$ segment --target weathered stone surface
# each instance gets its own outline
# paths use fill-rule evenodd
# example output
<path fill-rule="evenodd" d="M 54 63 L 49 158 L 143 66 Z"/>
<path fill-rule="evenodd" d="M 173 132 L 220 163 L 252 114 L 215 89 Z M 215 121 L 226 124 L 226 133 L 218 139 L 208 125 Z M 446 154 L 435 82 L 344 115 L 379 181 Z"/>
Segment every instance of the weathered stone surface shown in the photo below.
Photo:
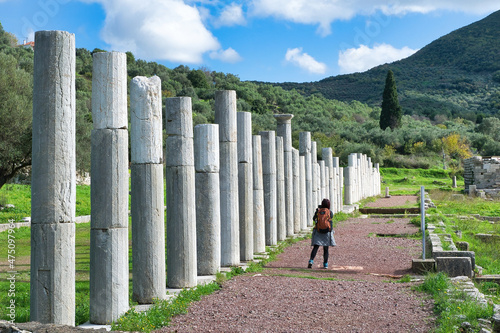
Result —
<path fill-rule="evenodd" d="M 165 299 L 166 278 L 165 255 L 165 221 L 163 175 L 163 164 L 131 164 L 131 205 L 132 227 L 133 294 L 131 298 L 141 304 L 151 304 L 156 299 Z"/>
<path fill-rule="evenodd" d="M 265 252 L 265 219 L 264 196 L 263 174 L 262 161 L 262 156 L 261 135 L 253 135 L 253 154 L 252 158 L 253 170 L 253 202 L 254 200 L 253 211 L 254 237 L 254 253 L 260 253 Z"/>
<path fill-rule="evenodd" d="M 189 138 L 187 137 L 176 135 L 169 135 L 166 139 L 166 143 L 165 164 L 167 167 L 174 166 L 194 166 L 194 143 L 192 137 Z"/>
<path fill-rule="evenodd" d="M 252 150 L 252 122 L 251 113 L 247 112 L 237 112 L 238 163 L 238 180 L 239 214 L 240 260 L 245 261 L 253 260 L 254 247 L 253 240 L 254 235 L 253 224 L 253 179 Z"/>
<path fill-rule="evenodd" d="M 471 278 L 473 274 L 473 270 L 470 257 L 436 257 L 436 268 L 438 272 L 442 272 L 446 273 L 449 277 L 466 276 Z"/>
<path fill-rule="evenodd" d="M 412 271 L 417 274 L 421 274 L 423 275 L 429 272 L 434 272 L 435 270 L 435 264 L 436 264 L 434 259 L 412 259 Z"/>
<path fill-rule="evenodd" d="M 167 218 L 167 260 L 168 264 L 167 281 L 168 288 L 183 288 L 196 286 L 197 282 L 197 265 L 196 224 L 195 177 L 194 166 L 171 166 L 166 168 Z"/>
<path fill-rule="evenodd" d="M 293 187 L 293 225 L 294 233 L 296 234 L 300 232 L 302 228 L 301 227 L 301 209 L 300 186 L 300 173 L 299 152 L 296 148 L 292 148 L 292 173 L 293 177 L 292 181 Z"/>
<path fill-rule="evenodd" d="M 311 136 L 310 132 L 299 132 L 299 152 L 300 156 L 304 156 L 305 160 L 305 172 L 306 206 L 306 210 L 307 226 L 312 226 L 312 220 L 308 217 L 312 217 L 314 212 L 313 193 L 313 183 L 312 179 L 313 175 L 312 173 L 313 165 L 312 167 L 311 148 Z"/>
<path fill-rule="evenodd" d="M 262 147 L 263 177 L 264 193 L 265 221 L 265 237 L 267 246 L 272 246 L 277 244 L 277 191 L 276 168 L 276 146 L 275 131 L 263 131 L 265 132 L 260 132 Z"/>
<path fill-rule="evenodd" d="M 31 264 L 30 303 L 30 320 L 45 323 L 56 323 L 74 326 L 75 320 L 75 223 L 31 224 Z"/>
<path fill-rule="evenodd" d="M 471 264 L 473 270 L 475 267 L 475 252 L 471 251 L 433 251 L 432 255 L 435 259 L 438 257 L 452 257 L 450 258 L 459 257 L 466 257 L 470 258 Z"/>
<path fill-rule="evenodd" d="M 218 172 L 209 173 L 207 172 L 196 172 L 196 231 L 197 235 L 196 239 L 197 247 L 197 275 L 215 275 L 220 269 L 221 246 L 220 241 L 220 197 L 219 176 Z M 196 129 L 195 131 L 195 139 L 196 137 Z"/>
<path fill-rule="evenodd" d="M 109 324 L 117 319 L 129 309 L 129 287 L 128 254 L 128 228 L 110 228 L 108 229 L 91 229 L 90 276 L 90 321 L 95 324 Z"/>
<path fill-rule="evenodd" d="M 237 142 L 237 120 L 236 103 L 237 105 L 236 92 L 233 90 L 225 90 L 221 91 L 215 91 L 215 123 L 219 124 L 219 138 L 221 142 Z"/>
<path fill-rule="evenodd" d="M 192 103 L 190 97 L 174 97 L 170 98 L 166 98 L 166 102 L 165 127 L 167 135 L 172 135 L 181 136 L 187 138 L 193 138 L 192 113 Z"/>
<path fill-rule="evenodd" d="M 93 54 L 92 95 L 92 117 L 94 129 L 125 129 L 128 127 L 127 106 L 127 75 L 126 54 L 119 52 L 98 52 Z"/>
<path fill-rule="evenodd" d="M 32 149 L 32 180 L 31 213 L 32 223 L 74 222 L 76 197 L 75 128 L 75 45 L 74 35 L 63 31 L 38 31 L 36 37 L 37 49 L 34 56 L 33 117 L 32 128 L 33 132 Z"/>
<path fill-rule="evenodd" d="M 135 77 L 130 84 L 130 109 L 131 127 L 130 131 L 131 143 L 131 163 L 162 163 L 163 159 L 162 143 L 162 112 L 161 81 L 159 77 L 155 76 L 150 78 L 142 77 Z"/>
<path fill-rule="evenodd" d="M 253 238 L 254 234 L 253 229 L 253 189 L 252 168 L 252 164 L 246 163 L 238 163 L 238 170 L 239 210 L 239 220 L 240 260 L 243 261 L 248 261 L 253 260 L 254 247 L 253 242 Z"/>
<path fill-rule="evenodd" d="M 202 124 L 195 126 L 194 131 L 195 168 L 196 172 L 214 173 L 218 173 L 220 160 L 219 153 L 219 130 L 217 124 Z"/>
<path fill-rule="evenodd" d="M 278 136 L 283 138 L 283 152 L 284 174 L 284 184 L 285 188 L 284 195 L 285 215 L 286 233 L 287 236 L 294 236 L 294 224 L 293 185 L 292 148 L 292 137 L 291 120 L 294 116 L 291 114 L 283 114 L 281 115 L 274 115 L 274 116 L 278 123 L 276 132 Z"/>
<path fill-rule="evenodd" d="M 100 129 L 92 131 L 91 140 L 92 153 L 91 158 L 92 181 L 91 192 L 91 227 L 94 229 L 102 229 L 114 227 L 128 227 L 128 209 L 129 187 L 128 158 L 128 133 L 126 129 Z"/>
<path fill-rule="evenodd" d="M 221 266 L 231 266 L 239 264 L 240 260 L 239 221 L 238 190 L 238 166 L 237 143 L 237 126 L 236 95 L 236 91 L 216 91 L 215 98 L 215 123 L 219 124 L 220 174 L 221 233 Z"/>
<path fill-rule="evenodd" d="M 283 157 L 283 137 L 276 137 L 276 163 L 277 177 L 276 175 L 277 183 L 277 240 L 280 241 L 286 239 L 287 233 L 286 225 L 285 194 L 284 164 Z"/>
<path fill-rule="evenodd" d="M 250 112 L 237 112 L 237 131 L 238 153 L 238 163 L 252 163 L 252 120 Z"/>
<path fill-rule="evenodd" d="M 74 35 L 63 31 L 39 31 L 34 35 L 37 46 L 34 56 L 33 97 L 31 214 L 32 231 L 31 235 L 30 312 L 30 319 L 38 322 L 71 325 L 75 325 L 75 215 L 76 193 L 75 140 L 75 40 Z"/>
<path fill-rule="evenodd" d="M 299 156 L 299 176 L 300 198 L 301 206 L 300 204 L 301 216 L 301 220 L 300 224 L 301 226 L 301 230 L 303 230 L 307 229 L 308 218 L 307 213 L 306 187 L 305 164 L 305 156 Z"/>

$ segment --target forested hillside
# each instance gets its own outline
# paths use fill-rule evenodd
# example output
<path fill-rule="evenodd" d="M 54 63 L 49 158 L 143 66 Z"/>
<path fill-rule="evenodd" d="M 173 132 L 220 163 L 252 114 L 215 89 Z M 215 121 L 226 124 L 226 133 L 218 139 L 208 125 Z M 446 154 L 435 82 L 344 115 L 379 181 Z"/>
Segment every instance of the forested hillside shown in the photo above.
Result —
<path fill-rule="evenodd" d="M 272 115 L 288 113 L 294 114 L 292 125 L 294 146 L 298 148 L 299 131 L 309 131 L 313 133 L 313 140 L 317 141 L 319 155 L 322 147 L 333 147 L 335 155 L 340 157 L 342 165 L 347 162 L 347 155 L 354 151 L 368 154 L 373 161 L 385 166 L 430 168 L 435 166 L 442 167 L 442 153 L 446 153 L 446 164 L 460 171 L 460 160 L 475 152 L 485 155 L 500 154 L 500 119 L 485 117 L 479 125 L 467 118 L 444 118 L 437 123 L 419 117 L 403 116 L 401 127 L 382 131 L 379 126 L 380 106 L 372 100 L 381 100 L 383 85 L 389 66 L 382 66 L 368 76 L 356 75 L 325 79 L 324 82 L 332 81 L 341 82 L 346 96 L 349 89 L 356 92 L 356 96 L 376 106 L 370 106 L 351 98 L 342 98 L 346 101 L 330 99 L 314 93 L 304 96 L 296 90 L 288 90 L 269 84 L 241 81 L 236 75 L 212 71 L 207 68 L 194 69 L 184 66 L 171 69 L 157 63 L 137 59 L 128 51 L 127 56 L 129 80 L 138 75 L 145 76 L 156 75 L 162 79 L 162 97 L 185 96 L 192 97 L 194 124 L 214 122 L 214 94 L 216 90 L 227 89 L 236 90 L 238 99 L 237 110 L 252 112 L 254 135 L 263 130 L 276 130 L 276 123 Z M 17 46 L 17 39 L 0 26 L 0 187 L 20 168 L 30 164 L 31 141 L 33 50 Z M 76 49 L 76 98 L 77 168 L 82 171 L 90 171 L 90 135 L 92 127 L 91 97 L 92 83 L 92 54 L 103 50 L 92 50 Z M 429 88 L 426 93 L 403 89 L 403 96 L 414 94 L 435 102 L 439 99 L 443 105 L 449 103 L 450 96 Z M 393 69 L 398 87 L 408 85 L 409 80 L 400 80 L 402 67 Z M 492 72 L 488 80 L 480 82 L 493 95 Z M 418 69 L 422 78 L 417 85 L 424 86 L 425 70 Z M 462 101 L 457 101 L 457 109 L 462 110 Z M 488 77 L 481 73 L 477 73 L 478 77 Z M 473 81 L 474 88 L 480 83 Z M 428 73 L 435 73 L 429 68 Z"/>
<path fill-rule="evenodd" d="M 394 72 L 404 113 L 410 115 L 422 115 L 438 122 L 448 119 L 460 117 L 479 123 L 483 117 L 498 116 L 500 108 L 500 32 L 500 10 L 482 20 L 452 32 L 434 41 L 408 58 L 389 64 L 382 65 L 365 72 L 326 78 L 318 82 L 304 83 L 284 83 L 278 85 L 286 89 L 296 89 L 307 96 L 319 92 L 328 98 L 344 101 L 357 100 L 372 106 L 380 106 L 385 74 L 390 68 Z"/>

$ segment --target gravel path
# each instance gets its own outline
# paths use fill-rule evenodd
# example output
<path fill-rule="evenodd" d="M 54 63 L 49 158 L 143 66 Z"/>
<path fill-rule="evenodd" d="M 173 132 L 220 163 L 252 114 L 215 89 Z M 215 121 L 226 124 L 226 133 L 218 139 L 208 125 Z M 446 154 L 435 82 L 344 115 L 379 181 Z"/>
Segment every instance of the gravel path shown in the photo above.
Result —
<path fill-rule="evenodd" d="M 429 332 L 433 326 L 432 301 L 411 290 L 412 283 L 390 283 L 396 280 L 390 277 L 411 274 L 411 258 L 418 258 L 420 253 L 420 240 L 396 237 L 377 237 L 376 234 L 411 234 L 419 231 L 405 219 L 371 218 L 352 218 L 337 225 L 335 235 L 338 246 L 330 250 L 329 270 L 320 269 L 323 252 L 319 250 L 313 269 L 306 269 L 311 248 L 309 240 L 301 241 L 288 248 L 259 274 L 249 273 L 234 278 L 224 284 L 222 289 L 192 305 L 188 314 L 175 317 L 169 327 L 163 328 L 160 332 Z M 394 197 L 392 206 L 400 205 L 402 198 Z"/>

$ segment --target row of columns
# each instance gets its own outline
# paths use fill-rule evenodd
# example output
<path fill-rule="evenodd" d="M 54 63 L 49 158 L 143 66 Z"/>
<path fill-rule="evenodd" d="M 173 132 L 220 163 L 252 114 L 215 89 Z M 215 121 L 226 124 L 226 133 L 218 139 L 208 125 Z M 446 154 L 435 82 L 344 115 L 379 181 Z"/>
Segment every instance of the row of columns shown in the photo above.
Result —
<path fill-rule="evenodd" d="M 333 212 L 342 210 L 343 170 L 329 147 L 322 150 L 323 160 L 317 161 L 316 142 L 312 142 L 310 132 L 299 133 L 299 150 L 292 147 L 291 115 L 276 115 L 277 131 L 264 131 L 252 136 L 251 113 L 236 111 L 236 91 L 217 91 L 215 95 L 215 124 L 198 125 L 193 130 L 191 98 L 187 97 L 167 98 L 165 114 L 166 146 L 162 152 L 161 82 L 159 78 L 135 77 L 130 84 L 131 193 L 133 301 L 148 303 L 165 297 L 165 286 L 176 288 L 194 287 L 197 283 L 197 275 L 215 275 L 222 266 L 234 266 L 254 259 L 254 253 L 265 253 L 265 246 L 271 246 L 310 227 L 315 209 L 323 198 L 329 198 Z M 36 32 L 37 49 L 35 53 L 33 127 L 31 320 L 74 325 L 75 215 L 75 60 L 74 35 L 58 31 Z M 90 322 L 107 325 L 128 310 L 129 263 L 128 258 L 128 130 L 126 57 L 124 53 L 94 53 L 92 108 L 94 127 L 92 132 L 91 177 Z M 370 168 L 366 162 L 367 169 L 353 169 L 359 183 L 371 181 L 373 188 L 378 183 L 367 175 L 375 175 L 379 168 Z M 164 215 L 163 163 L 165 167 L 166 199 L 166 231 Z M 169 274 L 165 274 L 165 256 Z M 363 194 L 375 193 L 375 188 Z"/>
<path fill-rule="evenodd" d="M 348 156 L 348 165 L 345 169 L 346 176 L 345 183 L 345 193 L 344 202 L 347 204 L 352 204 L 368 197 L 378 195 L 381 193 L 380 172 L 378 163 L 372 164 L 371 159 L 364 154 L 358 153 L 353 153 Z"/>

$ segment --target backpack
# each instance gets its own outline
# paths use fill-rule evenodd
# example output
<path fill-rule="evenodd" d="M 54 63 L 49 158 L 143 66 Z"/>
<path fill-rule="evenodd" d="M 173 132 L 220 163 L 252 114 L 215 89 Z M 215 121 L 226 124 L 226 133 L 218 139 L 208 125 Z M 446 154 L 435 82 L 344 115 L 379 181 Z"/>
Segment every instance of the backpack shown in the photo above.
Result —
<path fill-rule="evenodd" d="M 330 210 L 327 208 L 319 208 L 317 212 L 317 221 L 316 226 L 315 226 L 318 232 L 322 233 L 326 233 L 331 231 L 331 227 L 330 220 L 331 222 L 330 214 Z"/>

